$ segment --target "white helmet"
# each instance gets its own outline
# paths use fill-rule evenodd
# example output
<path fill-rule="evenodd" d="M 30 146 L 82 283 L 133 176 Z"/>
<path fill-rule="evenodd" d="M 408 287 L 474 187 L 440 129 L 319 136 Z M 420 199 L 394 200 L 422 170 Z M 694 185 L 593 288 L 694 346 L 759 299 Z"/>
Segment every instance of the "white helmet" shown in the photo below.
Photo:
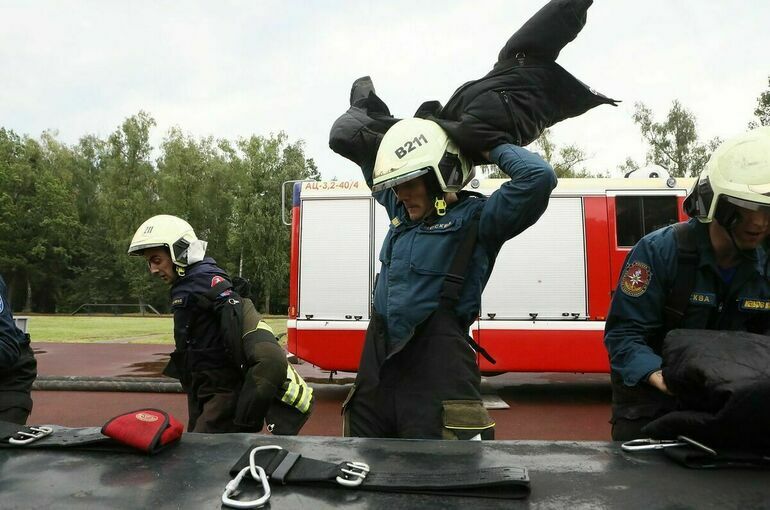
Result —
<path fill-rule="evenodd" d="M 461 154 L 457 146 L 437 123 L 426 119 L 412 118 L 399 121 L 386 132 L 379 147 L 374 168 L 372 191 L 377 192 L 394 186 L 433 171 L 438 181 L 438 185 L 443 192 L 457 192 L 472 178 L 472 161 Z"/>
<path fill-rule="evenodd" d="M 185 220 L 171 215 L 156 215 L 145 221 L 138 229 L 134 235 L 128 250 L 129 255 L 141 255 L 144 249 L 156 247 L 164 247 L 168 248 L 173 263 L 178 266 L 185 267 L 203 260 L 208 242 L 197 239 L 193 229 Z"/>
<path fill-rule="evenodd" d="M 731 228 L 738 219 L 737 206 L 756 211 L 766 207 L 770 212 L 770 127 L 761 127 L 726 141 L 712 154 L 706 166 L 685 200 L 684 207 L 686 213 L 704 223 L 714 220 L 726 228 Z"/>

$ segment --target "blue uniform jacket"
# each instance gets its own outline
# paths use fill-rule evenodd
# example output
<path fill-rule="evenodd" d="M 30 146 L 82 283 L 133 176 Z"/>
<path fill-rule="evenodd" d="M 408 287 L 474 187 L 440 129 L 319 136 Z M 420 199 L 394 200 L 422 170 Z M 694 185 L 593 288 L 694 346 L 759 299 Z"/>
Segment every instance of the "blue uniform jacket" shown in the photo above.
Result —
<path fill-rule="evenodd" d="M 667 296 L 674 284 L 678 261 L 678 246 L 675 230 L 670 226 L 653 232 L 642 238 L 632 250 L 627 258 L 625 268 L 613 297 L 605 328 L 605 344 L 609 353 L 612 370 L 620 375 L 625 385 L 634 386 L 645 380 L 649 374 L 661 368 L 660 351 L 649 344 L 664 336 L 664 312 Z M 691 219 L 688 224 L 695 229 L 695 237 L 699 260 L 695 283 L 688 307 L 679 327 L 689 329 L 752 331 L 770 311 L 770 286 L 764 276 L 765 252 L 759 249 L 746 253 L 729 283 L 722 281 L 708 233 L 708 225 Z"/>
<path fill-rule="evenodd" d="M 447 213 L 432 224 L 421 222 L 411 222 L 403 205 L 397 202 L 395 194 L 391 189 L 372 194 L 386 209 L 392 222 L 380 252 L 381 269 L 374 292 L 374 307 L 377 313 L 385 317 L 391 353 L 398 351 L 413 335 L 416 329 L 437 307 L 444 278 L 464 234 L 463 226 L 478 213 L 479 217 L 478 238 L 459 301 L 454 311 L 464 326 L 468 326 L 478 317 L 482 292 L 492 271 L 496 257 L 504 242 L 520 233 L 533 224 L 546 209 L 551 192 L 556 185 L 556 176 L 550 165 L 537 155 L 517 146 L 504 144 L 491 151 L 490 158 L 512 179 L 487 198 L 464 192 L 458 193 L 459 201 L 449 206 Z M 364 166 L 364 175 L 370 187 L 372 182 L 371 167 Z"/>
<path fill-rule="evenodd" d="M 7 299 L 7 291 L 5 281 L 0 276 L 0 370 L 7 370 L 13 367 L 18 361 L 21 354 L 21 348 L 29 342 L 23 332 L 16 327 L 12 316 L 10 304 Z"/>

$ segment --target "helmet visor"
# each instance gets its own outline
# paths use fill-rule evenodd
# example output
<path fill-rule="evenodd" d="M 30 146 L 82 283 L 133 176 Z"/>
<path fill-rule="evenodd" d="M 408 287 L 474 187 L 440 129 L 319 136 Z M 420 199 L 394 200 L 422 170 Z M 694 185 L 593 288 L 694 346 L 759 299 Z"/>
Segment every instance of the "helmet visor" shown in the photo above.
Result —
<path fill-rule="evenodd" d="M 765 216 L 770 217 L 770 204 L 762 203 L 725 195 L 719 197 L 714 214 L 714 218 L 719 224 L 728 229 L 735 227 L 741 220 L 741 209 L 756 212 L 763 212 Z"/>
<path fill-rule="evenodd" d="M 141 255 L 144 250 L 146 249 L 160 247 L 167 247 L 166 243 L 147 243 L 143 244 L 138 244 L 129 246 L 128 255 Z"/>
<path fill-rule="evenodd" d="M 428 167 L 422 168 L 379 183 L 372 185 L 372 191 L 377 192 L 382 191 L 426 174 L 432 168 Z"/>
<path fill-rule="evenodd" d="M 753 211 L 763 211 L 770 214 L 770 203 L 764 203 L 746 200 L 726 195 L 723 195 L 722 198 L 728 202 L 738 207 L 746 209 Z"/>

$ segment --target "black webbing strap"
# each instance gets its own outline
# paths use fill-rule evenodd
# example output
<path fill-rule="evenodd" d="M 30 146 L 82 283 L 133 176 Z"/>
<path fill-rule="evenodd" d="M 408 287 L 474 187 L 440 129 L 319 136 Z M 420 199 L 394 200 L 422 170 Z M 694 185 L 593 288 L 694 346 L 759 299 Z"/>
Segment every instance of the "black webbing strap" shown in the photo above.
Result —
<path fill-rule="evenodd" d="M 686 221 L 673 226 L 676 235 L 678 248 L 677 265 L 677 271 L 673 286 L 667 297 L 664 312 L 664 325 L 665 331 L 676 329 L 679 325 L 687 309 L 692 291 L 695 285 L 696 276 L 699 260 L 694 234 L 694 230 Z"/>
<path fill-rule="evenodd" d="M 479 218 L 474 216 L 468 226 L 463 239 L 458 247 L 442 286 L 439 302 L 439 306 L 449 310 L 452 310 L 459 300 L 465 278 L 477 240 Z"/>
<path fill-rule="evenodd" d="M 680 464 L 690 468 L 701 469 L 740 468 L 747 468 L 770 469 L 770 457 L 766 452 L 730 449 L 722 450 L 718 450 L 716 455 L 710 455 L 702 450 L 694 447 L 683 447 L 681 448 L 668 448 L 664 449 L 665 455 Z"/>
<path fill-rule="evenodd" d="M 506 499 L 522 499 L 530 494 L 529 476 L 526 468 L 511 466 L 482 468 L 478 467 L 461 470 L 456 467 L 447 467 L 439 463 L 432 465 L 430 471 L 408 472 L 402 470 L 390 472 L 379 472 L 376 466 L 370 466 L 371 470 L 365 473 L 352 462 L 331 463 L 310 458 L 282 449 L 268 449 L 254 453 L 254 464 L 263 468 L 273 486 L 295 484 L 344 488 L 353 488 L 362 490 L 422 494 L 467 496 Z M 233 477 L 250 465 L 251 448 L 248 449 L 231 469 L 230 473 Z"/>
<path fill-rule="evenodd" d="M 71 428 L 54 425 L 37 426 L 21 425 L 0 420 L 0 448 L 47 449 L 69 448 L 76 449 L 125 452 L 135 450 L 112 439 L 101 433 L 101 427 Z M 40 430 L 45 429 L 51 430 L 46 434 Z"/>
<path fill-rule="evenodd" d="M 456 251 L 448 272 L 444 279 L 440 294 L 439 303 L 439 307 L 451 311 L 459 300 L 467 272 L 477 241 L 479 219 L 477 215 L 472 217 L 465 233 L 464 237 Z M 482 347 L 469 336 L 466 339 L 473 349 L 480 354 L 492 364 L 496 364 L 496 360 Z"/>
<path fill-rule="evenodd" d="M 213 307 L 214 302 L 218 296 L 227 290 L 233 288 L 232 284 L 226 280 L 223 280 L 212 287 L 205 292 L 199 294 L 195 294 L 195 296 L 198 306 L 205 309 L 209 309 Z"/>

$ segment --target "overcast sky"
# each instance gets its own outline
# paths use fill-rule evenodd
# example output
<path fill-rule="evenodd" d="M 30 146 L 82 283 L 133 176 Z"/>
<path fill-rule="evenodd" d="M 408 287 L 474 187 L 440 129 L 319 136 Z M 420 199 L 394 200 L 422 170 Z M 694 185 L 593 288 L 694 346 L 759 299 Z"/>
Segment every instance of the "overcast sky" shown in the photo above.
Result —
<path fill-rule="evenodd" d="M 170 126 L 176 125 L 194 137 L 211 136 L 232 139 L 284 130 L 292 140 L 304 139 L 308 156 L 315 160 L 324 178 L 359 178 L 357 167 L 328 149 L 328 131 L 334 120 L 347 109 L 350 85 L 358 76 L 371 75 L 379 94 L 396 116 L 410 116 L 419 104 L 432 98 L 445 102 L 459 84 L 482 76 L 491 68 L 502 45 L 518 27 L 546 2 L 542 0 L 316 1 L 183 2 L 179 1 L 0 1 L 0 126 L 37 138 L 45 129 L 58 130 L 60 140 L 71 144 L 86 133 L 106 137 L 128 116 L 145 109 L 158 121 L 151 140 L 156 148 Z M 590 154 L 585 166 L 594 171 L 615 169 L 628 155 L 642 161 L 646 149 L 631 118 L 634 102 L 642 101 L 662 118 L 676 98 L 696 115 L 701 138 L 729 137 L 746 129 L 760 93 L 767 89 L 770 72 L 770 2 L 754 0 L 599 0 L 589 9 L 587 26 L 561 53 L 558 62 L 578 78 L 604 94 L 623 101 L 619 107 L 601 106 L 553 128 L 556 144 L 576 144 Z"/>

